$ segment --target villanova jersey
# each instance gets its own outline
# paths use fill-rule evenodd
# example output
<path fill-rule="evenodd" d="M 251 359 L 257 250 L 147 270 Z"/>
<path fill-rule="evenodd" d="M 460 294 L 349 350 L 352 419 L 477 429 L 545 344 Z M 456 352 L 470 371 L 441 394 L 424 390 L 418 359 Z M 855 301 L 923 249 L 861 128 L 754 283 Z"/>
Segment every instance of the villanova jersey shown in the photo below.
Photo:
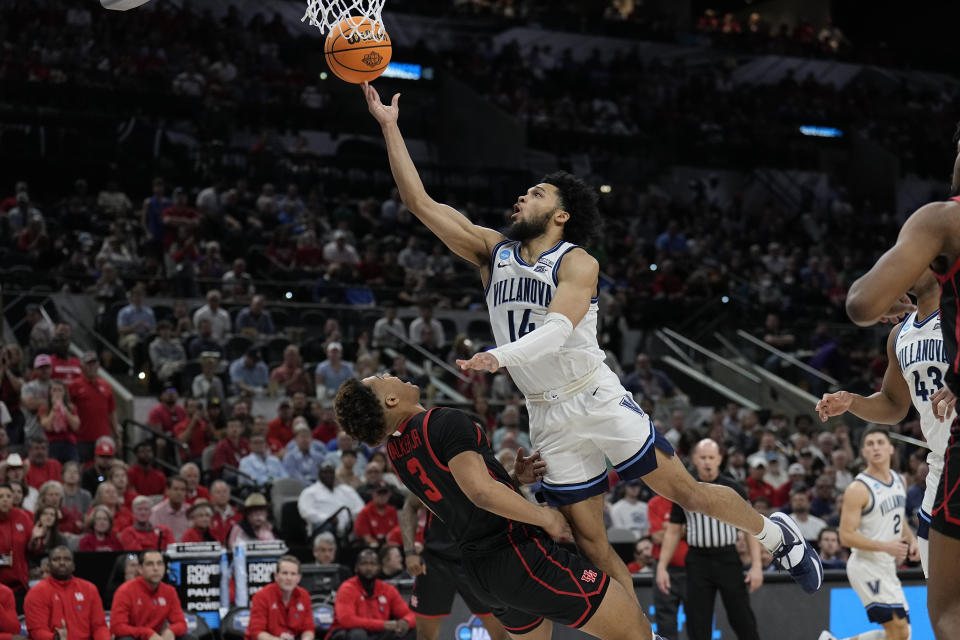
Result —
<path fill-rule="evenodd" d="M 558 286 L 558 271 L 562 257 L 578 246 L 562 241 L 539 257 L 534 264 L 527 264 L 519 254 L 520 242 L 506 240 L 496 245 L 492 253 L 490 277 L 485 293 L 493 334 L 497 345 L 501 346 L 516 341 L 543 324 L 549 306 Z M 597 325 L 598 309 L 597 298 L 592 298 L 586 314 L 558 352 L 523 365 L 510 367 L 508 372 L 517 386 L 526 396 L 538 394 L 548 390 L 562 388 L 592 372 L 604 362 L 605 355 L 597 343 Z"/>
<path fill-rule="evenodd" d="M 895 349 L 901 370 L 911 394 L 913 404 L 920 416 L 922 434 L 932 449 L 927 459 L 932 478 L 939 479 L 943 464 L 943 457 L 949 437 L 950 423 L 939 421 L 935 416 L 930 398 L 945 385 L 945 377 L 950 365 L 944 343 L 939 310 L 921 322 L 917 322 L 917 312 L 910 313 L 904 321 L 895 341 Z"/>
<path fill-rule="evenodd" d="M 857 475 L 855 480 L 863 483 L 869 489 L 871 500 L 861 515 L 861 520 L 857 531 L 866 537 L 873 540 L 885 542 L 896 540 L 902 537 L 903 527 L 908 526 L 905 514 L 906 491 L 901 475 L 891 469 L 889 485 L 863 472 Z M 863 560 L 884 563 L 893 563 L 893 557 L 886 553 L 854 549 L 851 553 Z"/>

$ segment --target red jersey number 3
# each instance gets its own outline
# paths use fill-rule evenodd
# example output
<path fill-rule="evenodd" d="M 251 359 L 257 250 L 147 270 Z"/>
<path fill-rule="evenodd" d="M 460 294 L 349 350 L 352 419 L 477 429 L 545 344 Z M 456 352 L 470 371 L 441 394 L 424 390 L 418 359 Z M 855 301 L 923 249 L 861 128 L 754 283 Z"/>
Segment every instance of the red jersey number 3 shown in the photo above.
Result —
<path fill-rule="evenodd" d="M 428 477 L 420 461 L 414 458 L 407 460 L 407 470 L 412 474 L 416 475 L 424 488 L 425 495 L 430 501 L 437 502 L 442 498 L 442 495 L 433 482 Z"/>

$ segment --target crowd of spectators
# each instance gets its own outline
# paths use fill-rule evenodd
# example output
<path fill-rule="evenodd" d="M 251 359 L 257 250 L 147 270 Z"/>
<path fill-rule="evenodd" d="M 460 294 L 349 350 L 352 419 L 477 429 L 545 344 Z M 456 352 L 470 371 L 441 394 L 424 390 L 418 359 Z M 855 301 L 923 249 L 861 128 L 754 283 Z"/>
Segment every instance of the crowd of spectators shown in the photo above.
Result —
<path fill-rule="evenodd" d="M 482 348 L 485 339 L 453 332 L 433 315 L 436 308 L 480 309 L 483 297 L 475 275 L 422 229 L 394 192 L 328 196 L 312 178 L 273 184 L 221 172 L 184 186 L 147 178 L 128 188 L 114 178 L 93 186 L 81 178 L 61 197 L 20 180 L 0 199 L 0 237 L 8 263 L 48 273 L 66 290 L 96 298 L 100 329 L 147 379 L 158 399 L 145 422 L 160 435 L 133 442 L 135 431 L 118 423 L 115 399 L 99 368 L 125 369 L 109 351 L 70 356 L 71 324 L 50 321 L 39 306 L 27 307 L 24 340 L 0 348 L 0 528 L 0 580 L 21 603 L 31 584 L 53 592 L 73 579 L 72 550 L 142 552 L 180 542 L 268 541 L 292 533 L 311 541 L 318 564 L 334 563 L 337 544 L 379 551 L 357 557 L 358 577 L 403 577 L 397 510 L 406 494 L 381 452 L 358 445 L 336 427 L 331 400 L 341 381 L 387 371 L 427 387 L 407 366 L 407 341 L 449 362 Z M 619 363 L 623 328 L 647 328 L 723 295 L 740 302 L 756 336 L 780 350 L 809 353 L 813 365 L 853 389 L 874 390 L 887 365 L 881 346 L 836 332 L 848 286 L 897 235 L 896 220 L 868 203 L 852 203 L 841 187 L 806 194 L 801 211 L 773 204 L 751 215 L 712 178 L 692 183 L 688 198 L 669 197 L 656 188 L 618 187 L 600 201 L 607 224 L 604 240 L 591 248 L 602 267 L 603 339 L 611 366 L 682 457 L 704 436 L 720 444 L 726 473 L 743 484 L 757 509 L 790 511 L 830 566 L 841 567 L 845 558 L 836 533 L 842 492 L 858 469 L 857 437 L 846 424 L 822 432 L 806 417 L 753 411 L 734 405 L 700 410 L 644 352 Z M 773 87 L 737 91 L 728 68 L 688 68 L 682 63 L 644 62 L 632 55 L 575 62 L 567 52 L 492 50 L 481 37 L 448 54 L 464 78 L 537 130 L 560 135 L 634 137 L 653 130 L 682 144 L 747 144 L 758 114 L 797 119 L 826 114 L 903 153 L 905 163 L 921 170 L 929 155 L 916 152 L 940 141 L 949 109 L 919 109 L 921 94 L 903 87 L 903 100 L 880 100 L 862 84 L 836 89 L 790 78 Z M 162 79 L 173 94 L 211 101 L 322 106 L 326 95 L 301 72 L 280 18 L 240 26 L 238 13 L 187 21 L 173 8 L 131 16 L 122 35 L 96 11 L 11 4 L 0 11 L 18 45 L 3 50 L 0 81 L 114 83 L 126 87 Z M 512 467 L 519 447 L 530 449 L 525 406 L 506 373 L 453 381 L 470 403 L 503 465 Z M 670 507 L 639 483 L 612 479 L 607 524 L 636 538 L 631 571 L 651 571 Z M 366 309 L 373 303 L 386 307 L 341 325 L 335 316 L 307 315 L 280 303 L 291 297 Z M 707 14 L 697 29 L 719 40 L 760 38 L 767 29 L 752 17 L 746 25 Z M 908 509 L 913 519 L 923 491 L 927 466 L 917 451 L 903 448 L 896 467 L 908 477 Z M 763 42 L 787 40 L 835 52 L 845 45 L 839 29 L 802 26 Z M 461 203 L 469 217 L 501 228 L 505 205 Z M 272 596 L 289 603 L 300 564 L 283 561 Z M 156 588 L 155 554 L 142 559 L 137 588 Z M 205 60 L 190 45 L 162 45 L 176 23 L 179 43 L 204 42 Z M 390 620 L 398 636 L 411 631 L 400 605 Z M 630 18 L 629 3 L 615 2 L 607 20 Z M 508 17 L 524 3 L 500 2 L 494 9 Z M 919 423 L 911 417 L 897 428 L 916 437 Z M 417 308 L 412 323 L 398 317 L 397 306 Z M 934 98 L 942 107 L 955 101 L 946 94 Z M 597 152 L 599 166 L 617 155 Z M 713 122 L 724 122 L 727 132 L 710 131 Z M 817 379 L 796 381 L 816 391 Z"/>

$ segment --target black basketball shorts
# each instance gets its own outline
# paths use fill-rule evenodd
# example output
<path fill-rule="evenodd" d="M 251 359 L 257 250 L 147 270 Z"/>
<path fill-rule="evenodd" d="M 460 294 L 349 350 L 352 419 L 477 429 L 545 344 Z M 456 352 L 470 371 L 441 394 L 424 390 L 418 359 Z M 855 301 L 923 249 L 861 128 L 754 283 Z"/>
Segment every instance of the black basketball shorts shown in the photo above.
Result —
<path fill-rule="evenodd" d="M 483 602 L 476 592 L 459 561 L 445 559 L 426 550 L 421 556 L 427 572 L 416 577 L 411 598 L 411 610 L 417 615 L 427 617 L 442 617 L 450 614 L 456 592 L 460 594 L 471 613 L 478 616 L 490 615 L 492 611 L 490 605 Z"/>
<path fill-rule="evenodd" d="M 960 540 L 960 420 L 955 419 L 951 427 L 951 434 L 945 454 L 944 468 L 937 491 L 930 526 L 941 534 Z"/>
<path fill-rule="evenodd" d="M 559 546 L 540 529 L 514 523 L 508 546 L 482 556 L 464 558 L 464 570 L 483 601 L 490 604 L 494 614 L 507 630 L 514 634 L 529 633 L 545 619 L 578 629 L 589 620 L 602 602 L 610 583 L 608 576 L 585 559 Z"/>

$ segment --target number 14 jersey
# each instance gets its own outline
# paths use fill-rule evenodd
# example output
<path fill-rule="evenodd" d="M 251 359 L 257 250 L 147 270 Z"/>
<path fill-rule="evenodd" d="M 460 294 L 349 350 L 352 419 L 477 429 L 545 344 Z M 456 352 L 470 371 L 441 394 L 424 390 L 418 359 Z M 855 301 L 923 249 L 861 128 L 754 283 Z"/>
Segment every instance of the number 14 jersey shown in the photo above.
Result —
<path fill-rule="evenodd" d="M 579 246 L 562 241 L 539 256 L 533 264 L 529 264 L 520 257 L 520 242 L 507 240 L 496 245 L 491 255 L 490 276 L 485 293 L 493 335 L 498 346 L 503 346 L 519 339 L 542 325 L 558 285 L 558 273 L 561 261 L 566 254 Z M 509 368 L 510 377 L 525 395 L 536 395 L 548 390 L 562 388 L 592 372 L 606 357 L 597 344 L 598 298 L 592 297 L 586 314 L 558 352 L 526 364 Z"/>

